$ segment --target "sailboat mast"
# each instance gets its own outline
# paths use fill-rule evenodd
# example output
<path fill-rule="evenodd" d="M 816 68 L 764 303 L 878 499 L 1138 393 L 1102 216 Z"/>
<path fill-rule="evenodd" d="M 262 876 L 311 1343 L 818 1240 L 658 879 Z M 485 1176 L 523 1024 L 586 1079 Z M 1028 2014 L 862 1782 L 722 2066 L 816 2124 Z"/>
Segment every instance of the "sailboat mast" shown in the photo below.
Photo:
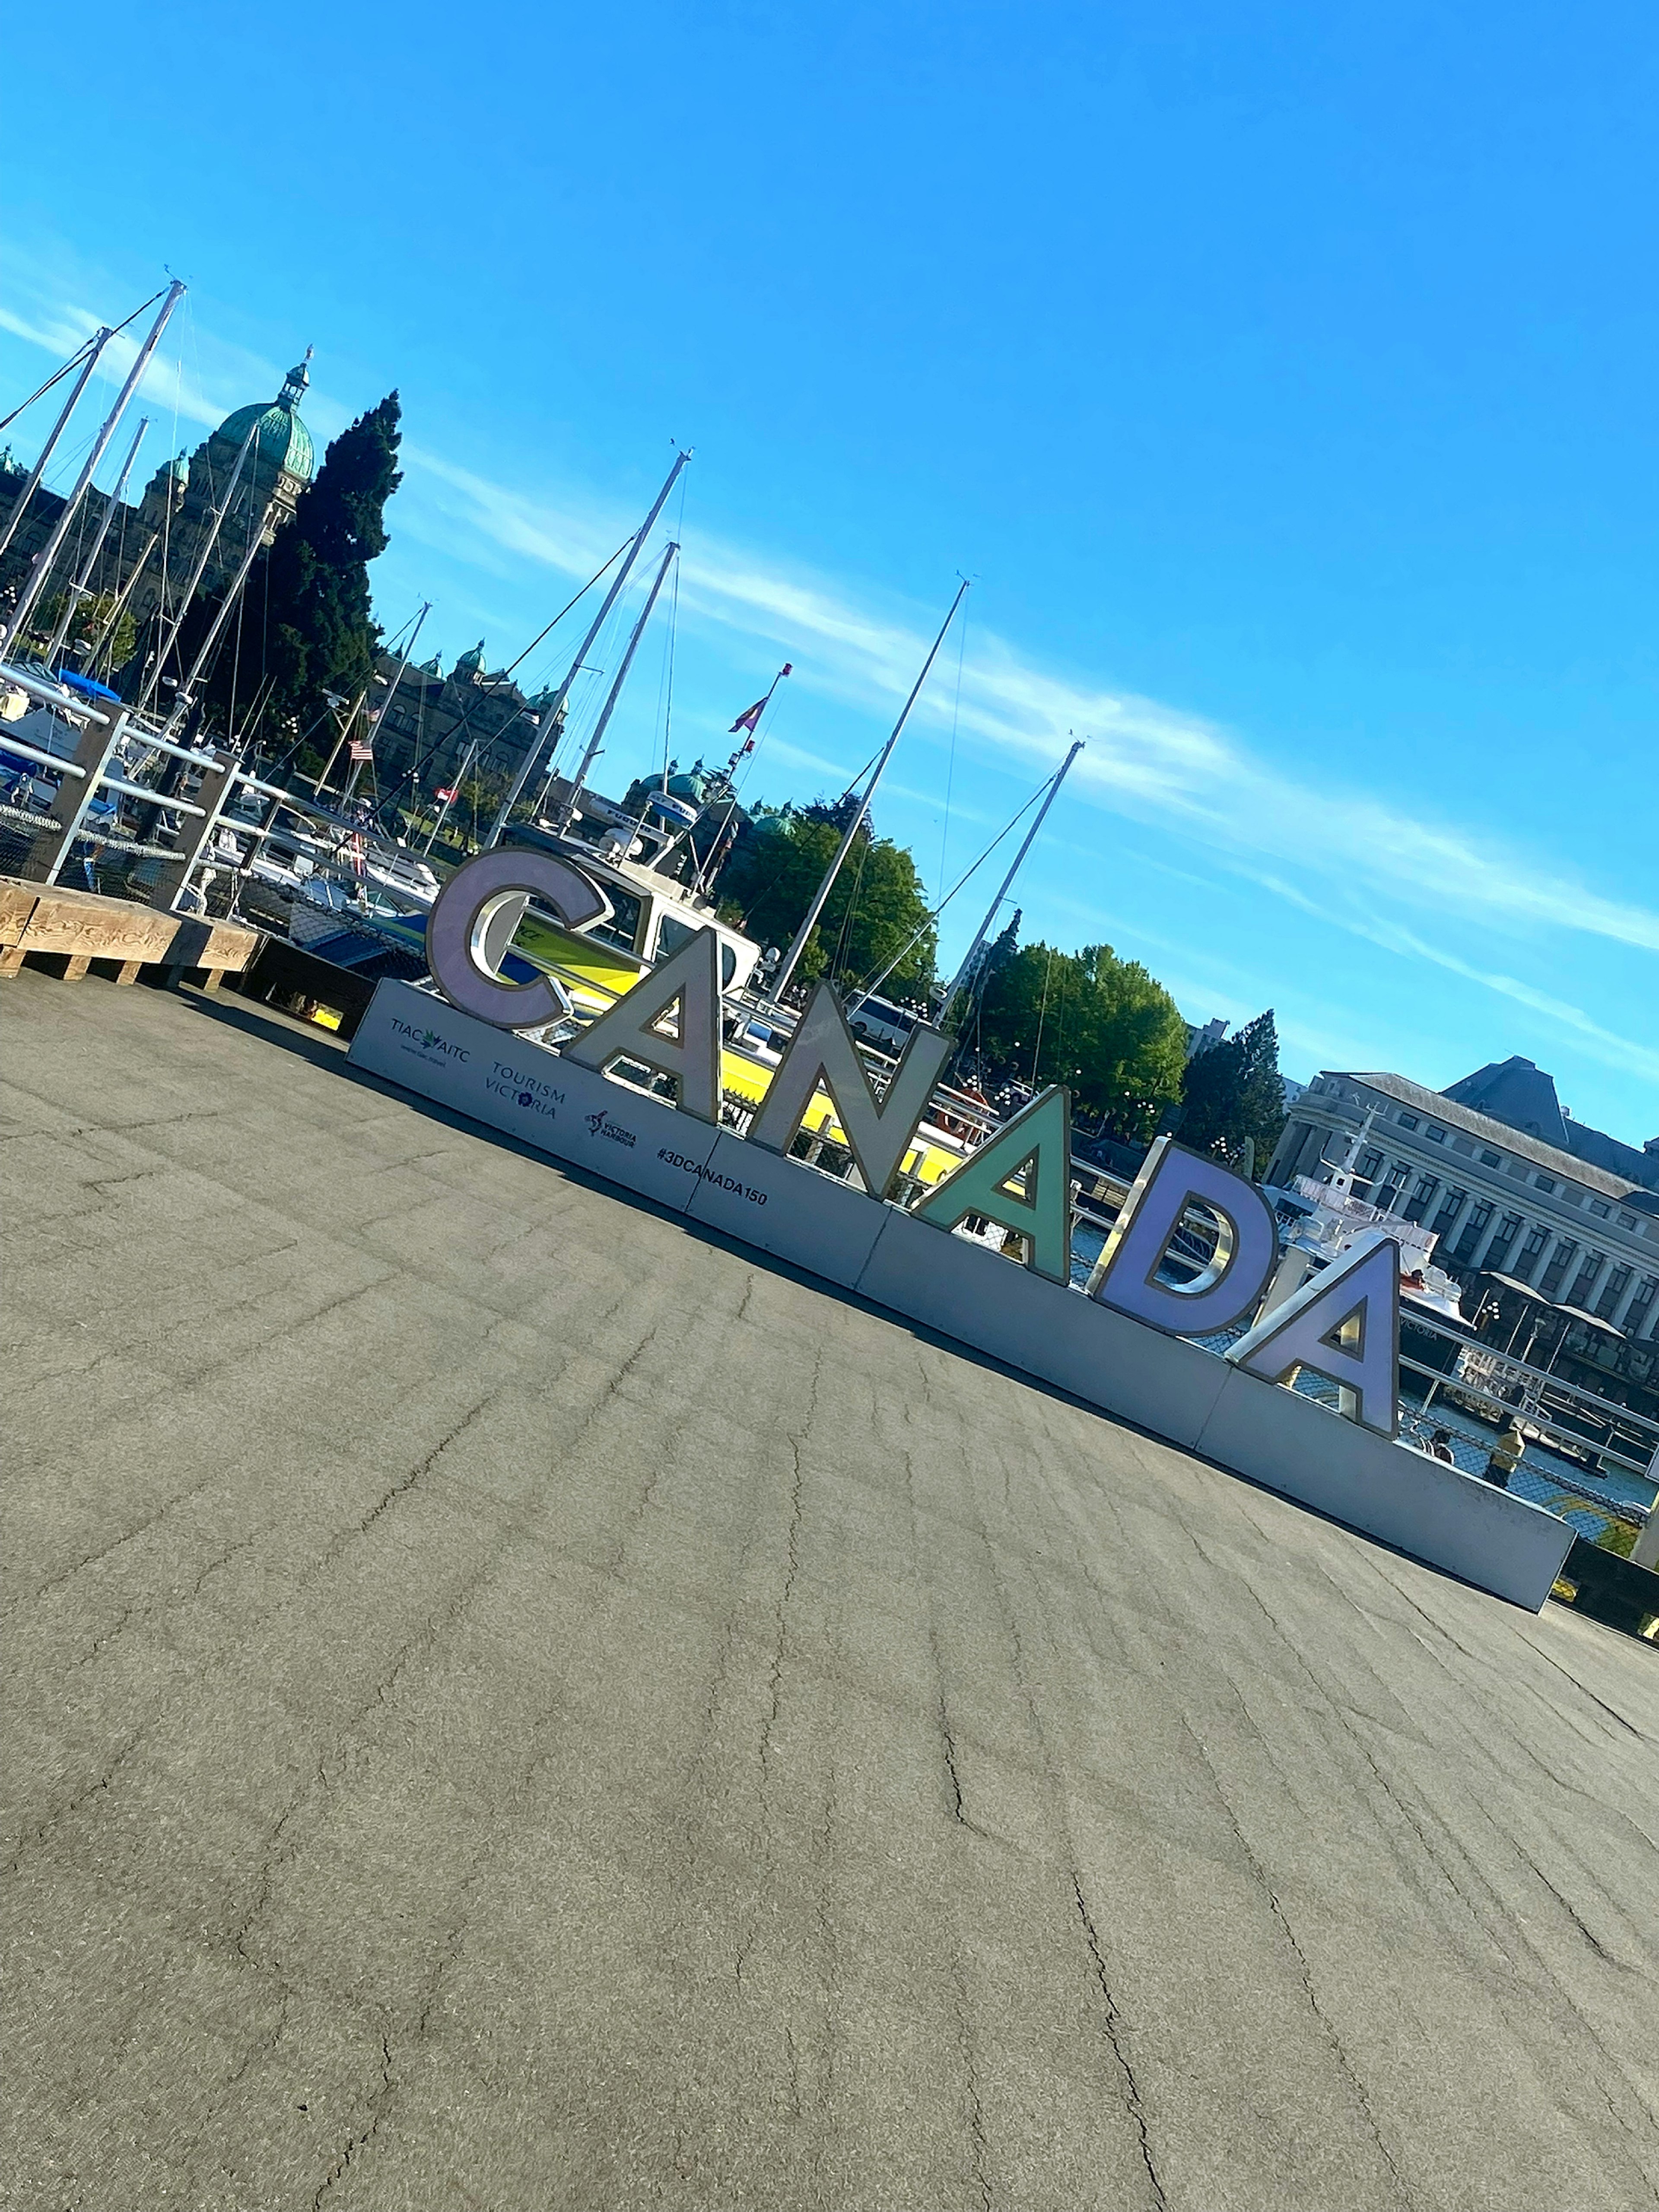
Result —
<path fill-rule="evenodd" d="M 9 548 L 62 434 L 89 380 L 103 349 L 113 333 L 108 326 L 100 326 L 89 343 L 91 349 L 57 421 L 0 536 L 0 556 Z"/>
<path fill-rule="evenodd" d="M 849 849 L 866 819 L 878 782 L 969 584 L 963 579 L 891 733 L 877 758 L 864 794 L 778 972 L 768 988 L 775 1003 L 780 1000 L 799 961 Z"/>
<path fill-rule="evenodd" d="M 65 593 L 64 606 L 45 655 L 49 665 L 55 661 L 63 646 L 80 600 L 87 594 L 88 587 L 117 509 L 122 502 L 129 477 L 149 426 L 148 417 L 141 419 L 131 447 L 106 504 L 91 545 L 79 573 Z"/>
<path fill-rule="evenodd" d="M 162 734 L 170 738 L 187 716 L 193 700 L 194 687 L 237 603 L 252 565 L 263 544 L 264 532 L 276 503 L 274 493 L 261 513 L 257 526 L 251 528 L 244 554 L 229 586 L 222 598 L 190 669 L 179 685 L 173 707 Z"/>
<path fill-rule="evenodd" d="M 1052 779 L 1049 788 L 954 978 L 942 1006 L 934 1019 L 940 1025 L 972 973 L 972 967 L 993 927 L 996 917 L 1078 754 L 1084 749 L 1085 741 L 1074 740 L 1066 758 Z"/>
<path fill-rule="evenodd" d="M 641 614 L 635 625 L 619 668 L 576 773 L 561 813 L 560 830 L 568 830 L 575 814 L 577 799 L 591 765 L 599 754 L 605 732 L 633 663 L 637 648 L 672 563 L 680 549 L 677 543 L 669 543 Z"/>
<path fill-rule="evenodd" d="M 28 617 L 41 593 L 81 501 L 144 374 L 177 301 L 186 288 L 180 280 L 173 279 L 152 327 L 140 348 L 112 410 L 95 438 L 82 470 L 55 526 L 37 557 L 10 619 L 10 636 L 21 636 Z"/>
<path fill-rule="evenodd" d="M 214 511 L 178 605 L 178 615 L 157 649 L 153 665 L 141 689 L 135 707 L 141 712 L 159 684 L 167 659 L 176 643 L 210 560 L 216 546 L 248 456 L 259 431 L 262 416 L 256 415 L 243 439 L 218 507 Z"/>
<path fill-rule="evenodd" d="M 146 569 L 149 559 L 161 540 L 161 532 L 154 530 L 149 537 L 125 583 L 118 593 L 102 627 L 81 659 L 81 669 L 89 674 L 112 635 Z"/>
<path fill-rule="evenodd" d="M 543 727 L 558 733 L 558 719 L 574 682 L 628 579 L 632 568 L 682 471 L 692 456 L 692 448 L 678 451 L 673 465 L 653 506 L 633 539 L 610 588 L 550 704 L 544 725 L 532 733 L 483 849 L 489 849 L 497 844 L 514 806 L 518 803 L 539 751 L 546 742 Z"/>
<path fill-rule="evenodd" d="M 421 629 L 433 603 L 426 602 L 421 607 L 400 665 L 389 690 L 374 715 L 365 740 L 371 752 L 382 721 L 410 664 Z M 358 775 L 363 763 L 361 760 L 355 760 L 343 796 L 349 800 L 353 794 Z"/>

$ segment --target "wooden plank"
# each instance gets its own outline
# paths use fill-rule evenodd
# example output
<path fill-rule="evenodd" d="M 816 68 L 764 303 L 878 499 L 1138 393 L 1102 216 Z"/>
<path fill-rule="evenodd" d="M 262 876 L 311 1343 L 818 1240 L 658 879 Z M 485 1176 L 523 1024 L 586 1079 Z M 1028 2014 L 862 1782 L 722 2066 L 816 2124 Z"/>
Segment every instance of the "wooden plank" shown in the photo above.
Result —
<path fill-rule="evenodd" d="M 0 950 L 16 949 L 20 957 L 0 965 L 0 975 L 16 973 L 27 952 L 64 953 L 72 961 L 112 960 L 122 963 L 121 981 L 131 981 L 139 965 L 164 963 L 171 982 L 190 969 L 204 969 L 217 975 L 244 973 L 256 955 L 262 938 L 257 930 L 235 923 L 200 920 L 67 885 L 41 885 L 0 877 Z"/>
<path fill-rule="evenodd" d="M 118 986 L 130 986 L 136 982 L 143 963 L 136 958 L 123 963 L 114 980 Z"/>
<path fill-rule="evenodd" d="M 40 886 L 9 880 L 0 880 L 0 946 L 12 946 L 18 943 L 40 895 Z"/>
<path fill-rule="evenodd" d="M 77 981 L 85 977 L 90 964 L 90 957 L 87 954 L 71 956 L 67 959 L 63 980 Z"/>
<path fill-rule="evenodd" d="M 52 889 L 40 893 L 19 941 L 26 951 L 62 952 L 78 957 L 153 961 L 165 956 L 179 927 L 179 917 L 124 902 L 64 897 Z"/>
<path fill-rule="evenodd" d="M 195 964 L 225 972 L 243 973 L 258 948 L 259 933 L 239 924 L 216 922 Z"/>
<path fill-rule="evenodd" d="M 20 948 L 10 948 L 0 951 L 0 979 L 12 977 L 20 973 L 24 963 L 25 955 Z"/>

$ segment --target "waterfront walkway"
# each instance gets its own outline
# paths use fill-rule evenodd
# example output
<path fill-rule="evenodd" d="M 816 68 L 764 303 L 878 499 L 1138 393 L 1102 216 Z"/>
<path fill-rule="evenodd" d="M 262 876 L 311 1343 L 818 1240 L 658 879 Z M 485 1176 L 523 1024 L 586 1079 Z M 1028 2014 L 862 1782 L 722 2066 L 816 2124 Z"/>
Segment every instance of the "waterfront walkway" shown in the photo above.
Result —
<path fill-rule="evenodd" d="M 1523 1615 L 1231 1478 L 349 1075 L 337 1047 L 241 1004 L 24 975 L 0 987 L 5 1316 L 3 2047 L 9 2052 L 0 2199 L 52 2212 L 369 2212 L 728 2206 L 891 2212 L 1623 2212 L 1659 2201 L 1659 1656 L 1556 1607 Z"/>

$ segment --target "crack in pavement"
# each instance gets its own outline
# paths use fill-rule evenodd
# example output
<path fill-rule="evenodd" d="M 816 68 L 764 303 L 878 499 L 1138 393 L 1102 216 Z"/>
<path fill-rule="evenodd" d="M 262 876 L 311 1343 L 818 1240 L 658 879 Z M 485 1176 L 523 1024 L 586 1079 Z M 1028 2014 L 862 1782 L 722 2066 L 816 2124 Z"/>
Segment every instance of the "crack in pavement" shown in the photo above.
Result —
<path fill-rule="evenodd" d="M 1152 2194 L 1152 2201 L 1156 2212 L 1166 2212 L 1168 2200 L 1152 2154 L 1150 2130 L 1139 2086 L 1124 2045 L 1121 2017 L 1110 1984 L 1096 1926 L 1087 1905 L 1076 1868 L 1069 1869 L 1074 1902 L 1085 1934 L 1104 2007 L 1104 2032 L 1125 2085 L 1125 2101 L 1137 2128 L 1139 2152 Z"/>
<path fill-rule="evenodd" d="M 1340 2069 L 1351 2086 L 1378 2151 L 1403 2204 L 1413 2208 L 1416 2202 L 1380 2129 L 1365 2087 L 1334 2026 L 1321 2005 L 1314 1984 L 1310 1966 L 1265 1869 L 1248 1839 L 1205 1745 L 1183 1713 L 1181 1723 L 1210 1779 L 1217 1798 L 1273 1918 L 1294 1960 L 1308 2005 L 1328 2042 Z"/>
<path fill-rule="evenodd" d="M 377 2087 L 370 2093 L 368 2102 L 368 2123 L 365 2129 L 345 2144 L 319 2184 L 312 2200 L 311 2212 L 319 2212 L 324 2198 L 373 2140 L 393 2088 L 393 2070 L 389 2039 L 383 2033 L 380 2038 L 381 2079 Z"/>

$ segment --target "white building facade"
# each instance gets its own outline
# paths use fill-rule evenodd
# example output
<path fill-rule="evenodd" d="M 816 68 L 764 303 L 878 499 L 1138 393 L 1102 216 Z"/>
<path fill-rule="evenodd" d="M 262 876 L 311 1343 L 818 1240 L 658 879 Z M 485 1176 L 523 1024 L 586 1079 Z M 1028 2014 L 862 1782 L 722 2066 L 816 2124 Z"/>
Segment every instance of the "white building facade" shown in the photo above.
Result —
<path fill-rule="evenodd" d="M 1344 1159 L 1351 1136 L 1364 1132 L 1356 1165 L 1359 1195 L 1407 1220 L 1427 1224 L 1437 1235 L 1436 1261 L 1467 1280 L 1483 1272 L 1519 1286 L 1550 1305 L 1599 1322 L 1632 1345 L 1659 1344 L 1659 1139 L 1639 1152 L 1556 1117 L 1568 1144 L 1563 1146 L 1392 1073 L 1322 1072 L 1295 1103 L 1265 1180 L 1279 1187 Z M 1622 1175 L 1567 1146 L 1581 1145 L 1606 1157 L 1622 1157 L 1640 1176 Z M 1452 1088 L 1479 1087 L 1480 1076 Z"/>

